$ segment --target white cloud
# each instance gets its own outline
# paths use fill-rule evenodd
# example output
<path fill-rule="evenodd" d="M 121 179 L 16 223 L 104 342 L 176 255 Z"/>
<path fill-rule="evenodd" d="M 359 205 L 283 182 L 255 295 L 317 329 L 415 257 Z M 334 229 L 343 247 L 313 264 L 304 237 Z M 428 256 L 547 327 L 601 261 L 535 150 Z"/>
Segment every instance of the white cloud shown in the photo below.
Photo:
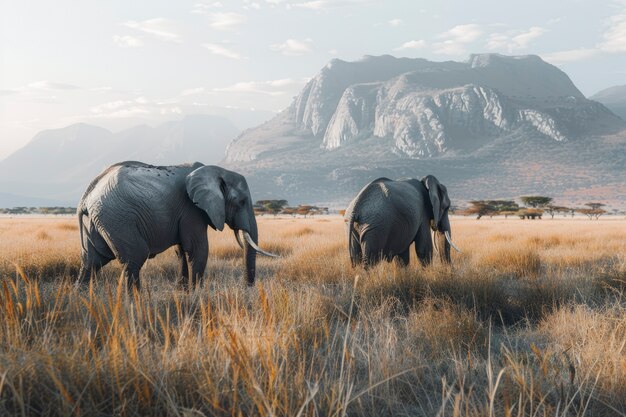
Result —
<path fill-rule="evenodd" d="M 107 102 L 95 106 L 90 109 L 90 118 L 96 118 L 117 119 L 121 118 L 138 117 L 159 114 L 163 115 L 170 114 L 181 114 L 182 110 L 177 106 L 172 106 L 170 102 L 152 101 L 140 96 L 130 100 L 119 100 Z"/>
<path fill-rule="evenodd" d="M 143 46 L 143 42 L 140 38 L 133 36 L 128 35 L 124 36 L 114 35 L 113 40 L 118 46 L 126 48 L 139 47 Z"/>
<path fill-rule="evenodd" d="M 216 92 L 240 93 L 247 94 L 260 94 L 272 96 L 279 96 L 299 90 L 309 79 L 301 79 L 299 80 L 289 78 L 285 79 L 281 79 L 266 81 L 240 82 L 227 87 L 213 89 Z"/>
<path fill-rule="evenodd" d="M 56 91 L 61 91 L 82 90 L 81 87 L 71 84 L 44 80 L 40 80 L 17 88 L 0 90 L 0 95 L 9 95 L 22 94 L 31 96 Z M 46 97 L 56 99 L 56 96 L 48 96 Z"/>
<path fill-rule="evenodd" d="M 216 8 L 222 8 L 223 4 L 221 2 L 217 1 L 215 2 L 199 2 L 194 4 L 192 9 L 192 13 L 199 14 L 205 14 L 210 10 Z"/>
<path fill-rule="evenodd" d="M 626 52 L 626 10 L 622 10 L 621 13 L 613 16 L 608 21 L 609 25 L 607 30 L 603 36 L 603 41 L 599 44 L 600 50 L 610 53 L 621 53 Z"/>
<path fill-rule="evenodd" d="M 45 90 L 52 91 L 57 90 L 55 91 L 62 90 L 76 90 L 81 88 L 77 86 L 72 84 L 56 82 L 52 82 L 47 80 L 43 80 L 28 84 L 24 89 L 31 90 Z"/>
<path fill-rule="evenodd" d="M 523 31 L 516 31 L 514 30 L 501 33 L 493 33 L 489 35 L 486 46 L 488 49 L 495 50 L 505 50 L 510 53 L 522 49 L 526 49 L 531 42 L 548 31 L 540 27 L 535 26 Z"/>
<path fill-rule="evenodd" d="M 218 12 L 216 13 L 209 13 L 210 26 L 214 29 L 219 30 L 230 30 L 235 28 L 235 27 L 244 23 L 247 21 L 247 17 L 244 15 L 232 12 Z"/>
<path fill-rule="evenodd" d="M 465 25 L 459 25 L 455 26 L 449 30 L 438 35 L 436 38 L 443 40 L 433 44 L 433 52 L 437 54 L 452 55 L 459 55 L 467 53 L 465 49 L 467 45 L 477 40 L 483 33 L 482 28 L 476 24 L 467 24 Z"/>
<path fill-rule="evenodd" d="M 626 52 L 626 1 L 622 0 L 612 2 L 614 6 L 619 8 L 618 12 L 606 20 L 606 28 L 602 36 L 602 40 L 591 47 L 585 47 L 542 54 L 542 58 L 549 62 L 558 65 L 564 63 L 589 59 L 600 54 L 618 54 Z"/>
<path fill-rule="evenodd" d="M 129 21 L 123 24 L 127 27 L 153 36 L 160 40 L 176 42 L 181 42 L 181 37 L 172 21 L 162 18 L 154 18 L 142 21 Z"/>
<path fill-rule="evenodd" d="M 191 88 L 183 90 L 180 94 L 182 96 L 188 96 L 192 95 L 201 94 L 205 92 L 207 90 L 203 87 L 197 87 L 195 88 Z"/>
<path fill-rule="evenodd" d="M 270 46 L 271 50 L 278 52 L 284 55 L 291 56 L 301 56 L 311 52 L 312 50 L 312 39 L 306 39 L 302 41 L 293 39 L 287 39 L 286 41 L 280 44 L 274 44 Z"/>
<path fill-rule="evenodd" d="M 306 1 L 287 2 L 287 8 L 295 7 L 312 10 L 316 10 L 316 11 L 332 9 L 333 8 L 349 6 L 371 2 L 373 0 L 310 0 Z M 274 4 L 278 4 L 284 2 L 284 0 L 266 0 L 267 3 Z"/>
<path fill-rule="evenodd" d="M 394 48 L 394 51 L 398 51 L 414 49 L 418 49 L 422 48 L 426 46 L 426 41 L 424 40 L 412 40 L 404 43 L 400 46 L 396 48 Z"/>
<path fill-rule="evenodd" d="M 211 53 L 215 55 L 223 56 L 228 58 L 237 60 L 244 59 L 240 54 L 219 44 L 206 43 L 201 45 Z"/>
<path fill-rule="evenodd" d="M 373 26 L 378 27 L 384 26 L 397 27 L 401 26 L 404 24 L 403 20 L 399 19 L 395 18 L 397 19 L 392 19 L 381 23 L 377 23 Z"/>
<path fill-rule="evenodd" d="M 334 48 L 330 50 L 327 52 L 331 55 L 338 55 L 339 51 L 336 49 Z"/>
<path fill-rule="evenodd" d="M 601 52 L 598 48 L 579 48 L 577 49 L 567 50 L 544 54 L 541 54 L 542 59 L 550 63 L 555 65 L 559 65 L 564 63 L 578 61 L 588 59 L 595 56 Z"/>

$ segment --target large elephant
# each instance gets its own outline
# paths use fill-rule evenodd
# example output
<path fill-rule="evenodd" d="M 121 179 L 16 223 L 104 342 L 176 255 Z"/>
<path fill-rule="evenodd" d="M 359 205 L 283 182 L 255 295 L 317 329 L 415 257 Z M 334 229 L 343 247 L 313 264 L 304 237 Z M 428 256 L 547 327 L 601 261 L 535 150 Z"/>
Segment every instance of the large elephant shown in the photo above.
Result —
<path fill-rule="evenodd" d="M 448 214 L 450 203 L 446 187 L 433 176 L 429 175 L 420 180 L 414 179 L 391 180 L 387 178 L 379 178 L 366 185 L 350 203 L 345 214 L 348 232 L 349 253 L 353 267 L 362 264 L 366 268 L 374 265 L 383 260 L 392 261 L 395 257 L 404 265 L 408 265 L 410 257 L 410 245 L 414 242 L 417 256 L 423 265 L 429 265 L 432 259 L 433 245 L 431 229 L 435 232 L 435 248 L 444 262 L 450 262 L 450 245 L 458 250 L 451 240 L 451 229 Z"/>
<path fill-rule="evenodd" d="M 247 283 L 253 285 L 255 277 L 256 253 L 275 256 L 258 248 L 258 232 L 247 182 L 242 175 L 216 166 L 205 166 L 199 162 L 173 166 L 154 166 L 134 161 L 128 161 L 112 165 L 91 182 L 80 201 L 77 210 L 81 240 L 81 265 L 78 282 L 88 282 L 93 273 L 115 258 L 122 263 L 128 287 L 140 287 L 140 270 L 144 262 L 176 244 L 180 263 L 180 283 L 184 286 L 195 283 L 202 278 L 207 264 L 208 250 L 207 226 L 220 231 L 227 225 L 232 229 L 244 254 Z M 239 231 L 243 232 L 245 243 L 241 242 Z"/>

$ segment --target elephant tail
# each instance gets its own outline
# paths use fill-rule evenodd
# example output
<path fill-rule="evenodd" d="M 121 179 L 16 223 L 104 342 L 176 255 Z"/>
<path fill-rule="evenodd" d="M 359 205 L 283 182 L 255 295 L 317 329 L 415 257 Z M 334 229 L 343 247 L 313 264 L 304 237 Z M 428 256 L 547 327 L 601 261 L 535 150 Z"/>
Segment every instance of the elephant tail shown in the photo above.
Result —
<path fill-rule="evenodd" d="M 362 251 L 360 243 L 360 237 L 357 231 L 357 220 L 354 215 L 354 211 L 351 211 L 347 217 L 348 239 L 349 252 L 352 266 L 355 267 L 362 262 Z"/>
<path fill-rule="evenodd" d="M 83 216 L 87 214 L 87 211 L 85 207 L 81 204 L 77 209 L 78 224 L 80 236 L 81 246 L 82 251 L 85 252 L 87 250 L 84 243 L 84 237 L 83 239 L 84 231 Z"/>

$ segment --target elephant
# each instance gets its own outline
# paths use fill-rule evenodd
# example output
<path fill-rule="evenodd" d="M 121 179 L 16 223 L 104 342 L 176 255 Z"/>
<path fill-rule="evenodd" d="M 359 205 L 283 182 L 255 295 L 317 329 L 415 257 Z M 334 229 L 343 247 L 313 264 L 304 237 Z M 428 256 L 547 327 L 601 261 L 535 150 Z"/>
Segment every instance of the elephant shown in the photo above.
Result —
<path fill-rule="evenodd" d="M 349 254 L 353 268 L 361 263 L 366 269 L 383 260 L 390 261 L 397 259 L 402 265 L 408 266 L 410 257 L 410 245 L 415 241 L 415 251 L 422 265 L 427 266 L 432 262 L 433 242 L 430 231 L 432 229 L 435 235 L 435 248 L 443 262 L 450 263 L 450 246 L 461 252 L 451 241 L 451 228 L 448 214 L 450 203 L 446 187 L 430 174 L 419 180 L 410 178 L 397 180 L 379 178 L 366 185 L 351 202 L 345 212 L 344 219 L 347 224 Z"/>
<path fill-rule="evenodd" d="M 233 230 L 238 243 L 243 249 L 247 282 L 250 286 L 254 284 L 257 252 L 269 256 L 277 256 L 258 248 L 258 233 L 250 192 L 245 178 L 238 173 L 216 166 L 206 166 L 199 162 L 170 166 L 155 166 L 135 161 L 125 161 L 113 165 L 106 169 L 90 183 L 79 202 L 77 209 L 81 244 L 81 264 L 77 284 L 88 282 L 93 274 L 116 257 L 123 266 L 128 289 L 140 288 L 140 269 L 147 260 L 175 245 L 180 264 L 180 285 L 186 288 L 202 279 L 207 264 L 208 250 L 207 226 L 222 232 L 225 223 Z M 241 242 L 240 232 L 242 233 L 246 243 Z"/>

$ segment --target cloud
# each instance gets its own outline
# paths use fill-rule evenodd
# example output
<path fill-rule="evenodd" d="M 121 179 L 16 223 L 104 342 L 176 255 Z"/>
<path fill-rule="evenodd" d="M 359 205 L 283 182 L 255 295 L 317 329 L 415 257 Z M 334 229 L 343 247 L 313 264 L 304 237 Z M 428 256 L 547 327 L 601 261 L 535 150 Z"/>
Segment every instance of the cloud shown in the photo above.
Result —
<path fill-rule="evenodd" d="M 28 84 L 25 88 L 32 90 L 46 90 L 50 91 L 69 90 L 77 90 L 82 88 L 72 84 L 53 82 L 47 80 L 43 80 Z"/>
<path fill-rule="evenodd" d="M 206 43 L 201 45 L 208 50 L 212 54 L 225 57 L 232 59 L 238 60 L 245 59 L 240 54 L 219 44 Z"/>
<path fill-rule="evenodd" d="M 603 35 L 603 40 L 599 45 L 599 47 L 602 51 L 610 53 L 621 53 L 626 52 L 626 10 L 622 10 L 621 13 L 613 16 L 608 21 L 608 28 Z"/>
<path fill-rule="evenodd" d="M 300 8 L 319 11 L 322 10 L 326 10 L 334 8 L 350 6 L 371 2 L 373 0 L 307 0 L 309 1 L 287 2 L 287 8 L 295 7 Z M 283 2 L 283 0 L 265 0 L 271 4 L 278 4 Z"/>
<path fill-rule="evenodd" d="M 526 49 L 531 42 L 544 34 L 548 31 L 541 27 L 535 26 L 523 31 L 509 31 L 501 33 L 493 33 L 489 35 L 486 46 L 488 49 L 495 50 L 505 50 L 510 53 L 522 49 Z"/>
<path fill-rule="evenodd" d="M 23 86 L 11 89 L 6 89 L 0 90 L 0 95 L 15 95 L 20 94 L 31 95 L 35 95 L 46 92 L 64 91 L 81 90 L 83 89 L 80 87 L 72 84 L 43 80 L 33 82 Z"/>
<path fill-rule="evenodd" d="M 197 87 L 195 88 L 191 88 L 183 90 L 180 94 L 182 96 L 188 96 L 192 95 L 201 94 L 205 92 L 207 90 L 203 87 Z"/>
<path fill-rule="evenodd" d="M 266 81 L 240 82 L 227 87 L 213 89 L 213 91 L 218 92 L 253 94 L 260 94 L 272 96 L 279 96 L 299 90 L 309 79 L 295 79 L 287 78 L 285 79 L 281 79 Z"/>
<path fill-rule="evenodd" d="M 376 27 L 385 26 L 398 27 L 403 25 L 404 24 L 403 20 L 399 19 L 395 18 L 397 19 L 392 19 L 385 22 L 375 24 L 374 26 Z"/>
<path fill-rule="evenodd" d="M 543 54 L 541 55 L 545 60 L 557 65 L 569 62 L 579 61 L 589 59 L 601 54 L 618 54 L 626 52 L 626 1 L 623 0 L 619 1 L 612 1 L 613 5 L 619 8 L 618 12 L 606 20 L 606 28 L 602 36 L 602 40 L 591 47 L 586 47 Z"/>
<path fill-rule="evenodd" d="M 181 36 L 177 31 L 173 22 L 167 19 L 161 18 L 154 18 L 142 21 L 129 21 L 123 24 L 127 27 L 150 35 L 156 38 L 164 41 L 181 42 Z"/>
<path fill-rule="evenodd" d="M 128 35 L 124 36 L 114 35 L 113 40 L 118 46 L 126 48 L 139 47 L 143 46 L 143 42 L 140 38 L 133 36 Z"/>
<path fill-rule="evenodd" d="M 436 38 L 442 40 L 433 44 L 433 52 L 437 54 L 450 55 L 459 55 L 467 53 L 465 49 L 467 45 L 477 40 L 483 33 L 482 28 L 476 24 L 468 24 L 464 25 L 459 25 L 455 26 L 449 30 L 438 35 Z"/>
<path fill-rule="evenodd" d="M 601 52 L 598 48 L 579 48 L 575 49 L 567 50 L 544 54 L 541 54 L 542 59 L 550 63 L 555 65 L 559 65 L 565 63 L 583 60 L 588 59 L 595 56 Z"/>
<path fill-rule="evenodd" d="M 219 12 L 215 13 L 209 13 L 210 26 L 214 29 L 219 30 L 231 30 L 247 21 L 247 17 L 244 15 L 232 12 Z"/>
<path fill-rule="evenodd" d="M 424 40 L 412 40 L 402 44 L 402 45 L 396 48 L 394 48 L 394 51 L 398 51 L 414 49 L 418 49 L 422 48 L 426 46 L 426 41 Z"/>
<path fill-rule="evenodd" d="M 287 56 L 301 56 L 311 52 L 312 50 L 312 39 L 306 39 L 302 41 L 293 39 L 288 39 L 284 42 L 279 44 L 274 44 L 270 46 L 271 50 L 275 51 Z"/>
<path fill-rule="evenodd" d="M 210 2 L 206 3 L 200 2 L 194 4 L 192 9 L 192 13 L 197 14 L 205 14 L 210 10 L 216 8 L 222 8 L 223 6 L 222 2 L 217 1 L 215 2 Z"/>
<path fill-rule="evenodd" d="M 167 114 L 181 114 L 182 110 L 177 106 L 172 106 L 171 102 L 163 101 L 151 101 L 141 96 L 131 100 L 119 100 L 107 102 L 90 108 L 90 118 L 105 118 L 109 119 L 116 118 L 116 119 L 123 118 L 146 116 L 156 114 L 164 115 Z"/>

